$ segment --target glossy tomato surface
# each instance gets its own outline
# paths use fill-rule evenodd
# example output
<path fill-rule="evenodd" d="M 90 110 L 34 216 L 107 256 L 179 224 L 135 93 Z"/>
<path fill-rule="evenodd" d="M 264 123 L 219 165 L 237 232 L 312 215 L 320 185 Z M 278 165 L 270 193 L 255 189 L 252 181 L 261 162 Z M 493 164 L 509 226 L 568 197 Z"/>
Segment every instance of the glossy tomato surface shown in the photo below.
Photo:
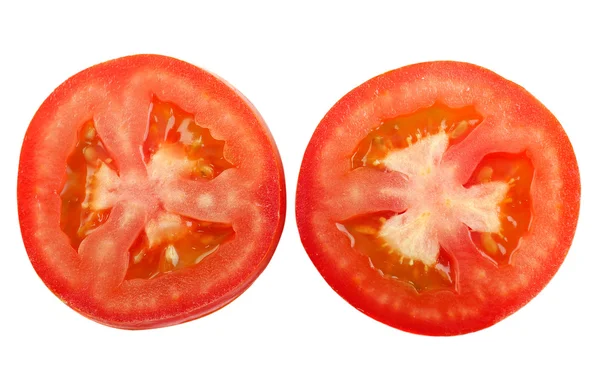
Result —
<path fill-rule="evenodd" d="M 567 253 L 573 238 L 579 211 L 580 181 L 575 155 L 565 132 L 555 117 L 525 89 L 481 67 L 465 63 L 440 61 L 407 66 L 375 77 L 349 92 L 329 111 L 317 128 L 304 155 L 297 188 L 296 217 L 303 245 L 318 270 L 333 289 L 357 309 L 386 324 L 410 332 L 428 335 L 457 335 L 479 330 L 494 324 L 517 310 L 539 293 L 557 271 Z"/>
<path fill-rule="evenodd" d="M 40 107 L 27 130 L 21 152 L 18 181 L 19 216 L 24 244 L 35 270 L 51 291 L 72 308 L 91 319 L 110 326 L 132 329 L 166 326 L 197 318 L 219 309 L 243 292 L 266 267 L 278 243 L 285 217 L 285 188 L 282 164 L 275 144 L 261 116 L 242 95 L 221 79 L 186 62 L 159 55 L 136 55 L 109 61 L 80 72 L 59 86 Z"/>

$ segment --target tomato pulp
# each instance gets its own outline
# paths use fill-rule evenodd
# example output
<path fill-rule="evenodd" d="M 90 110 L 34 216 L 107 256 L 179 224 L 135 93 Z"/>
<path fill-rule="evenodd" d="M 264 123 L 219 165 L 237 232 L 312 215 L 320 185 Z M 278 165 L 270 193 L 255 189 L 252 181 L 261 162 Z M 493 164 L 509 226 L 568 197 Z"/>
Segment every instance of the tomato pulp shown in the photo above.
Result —
<path fill-rule="evenodd" d="M 169 57 L 154 55 L 136 55 L 109 61 L 80 72 L 58 87 L 41 106 L 27 130 L 21 153 L 18 181 L 19 215 L 24 244 L 35 270 L 51 291 L 72 308 L 91 319 L 110 326 L 132 329 L 166 326 L 197 318 L 224 306 L 244 291 L 266 267 L 278 243 L 285 217 L 285 186 L 282 164 L 275 144 L 262 118 L 247 100 L 226 82 L 195 66 Z"/>
<path fill-rule="evenodd" d="M 409 332 L 430 335 L 458 335 L 485 328 L 503 319 L 531 300 L 549 281 L 564 260 L 573 238 L 579 211 L 580 185 L 578 168 L 571 144 L 557 119 L 538 101 L 521 87 L 484 68 L 461 62 L 431 62 L 407 66 L 373 78 L 345 95 L 327 114 L 316 129 L 304 156 L 297 187 L 296 218 L 303 245 L 318 270 L 333 289 L 357 309 L 384 323 Z"/>

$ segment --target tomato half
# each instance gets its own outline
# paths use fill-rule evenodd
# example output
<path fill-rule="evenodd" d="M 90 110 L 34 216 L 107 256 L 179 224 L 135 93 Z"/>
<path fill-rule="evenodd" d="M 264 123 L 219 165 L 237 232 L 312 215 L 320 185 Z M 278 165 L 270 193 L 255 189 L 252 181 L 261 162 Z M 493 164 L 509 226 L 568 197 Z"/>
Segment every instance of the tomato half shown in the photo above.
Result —
<path fill-rule="evenodd" d="M 310 258 L 331 287 L 357 309 L 386 324 L 410 332 L 428 335 L 452 335 L 468 333 L 490 326 L 514 312 L 533 298 L 549 281 L 564 260 L 573 238 L 579 211 L 580 185 L 578 168 L 572 146 L 558 121 L 545 107 L 523 88 L 481 67 L 461 62 L 431 62 L 408 66 L 375 77 L 351 91 L 330 110 L 318 126 L 304 155 L 297 188 L 296 217 L 302 241 Z"/>
<path fill-rule="evenodd" d="M 22 149 L 18 177 L 18 206 L 23 241 L 35 270 L 51 291 L 72 308 L 91 319 L 110 326 L 132 329 L 166 326 L 197 318 L 221 308 L 242 293 L 260 274 L 271 258 L 279 240 L 285 218 L 285 186 L 282 165 L 275 143 L 260 115 L 242 95 L 221 79 L 183 61 L 156 55 L 136 55 L 105 62 L 78 73 L 59 86 L 40 107 L 27 130 Z"/>

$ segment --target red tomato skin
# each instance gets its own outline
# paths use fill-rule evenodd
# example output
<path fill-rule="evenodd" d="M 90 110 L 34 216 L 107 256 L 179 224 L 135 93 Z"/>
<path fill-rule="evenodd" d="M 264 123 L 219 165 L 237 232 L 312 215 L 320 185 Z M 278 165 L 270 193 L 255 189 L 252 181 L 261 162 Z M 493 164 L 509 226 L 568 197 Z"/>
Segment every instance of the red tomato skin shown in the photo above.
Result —
<path fill-rule="evenodd" d="M 101 324 L 116 328 L 133 330 L 165 327 L 197 319 L 214 312 L 230 303 L 246 290 L 264 270 L 272 258 L 282 233 L 286 212 L 286 194 L 284 173 L 280 155 L 274 140 L 264 120 L 250 101 L 233 86 L 218 76 L 188 63 L 171 57 L 150 54 L 128 56 L 107 61 L 88 68 L 72 76 L 55 89 L 42 104 L 32 119 L 24 138 L 20 156 L 17 190 L 18 212 L 21 232 L 24 245 L 34 270 L 47 287 L 63 302 L 82 315 Z M 198 303 L 197 307 L 178 310 L 177 306 L 164 314 L 154 312 L 148 316 L 144 314 L 121 314 L 117 317 L 109 314 L 97 314 L 98 306 L 89 302 L 88 291 L 71 289 L 70 281 L 60 275 L 48 264 L 43 255 L 45 250 L 36 239 L 37 225 L 34 218 L 30 203 L 61 205 L 58 199 L 54 202 L 41 202 L 34 189 L 38 184 L 35 177 L 40 166 L 34 159 L 36 152 L 44 143 L 39 135 L 54 117 L 60 106 L 69 99 L 73 92 L 87 86 L 90 81 L 109 81 L 122 79 L 140 66 L 161 69 L 199 84 L 210 84 L 221 95 L 221 99 L 243 109 L 244 120 L 254 123 L 261 128 L 268 141 L 265 147 L 269 148 L 275 165 L 273 169 L 268 170 L 274 177 L 277 193 L 277 201 L 276 210 L 279 216 L 274 219 L 277 223 L 269 240 L 269 246 L 262 259 L 247 277 L 234 287 L 223 291 L 220 297 L 207 304 Z M 75 267 L 79 264 L 75 261 L 70 266 Z M 61 191 L 53 191 L 58 196 Z"/>
<path fill-rule="evenodd" d="M 356 87 L 339 100 L 322 119 L 315 131 L 305 152 L 299 174 L 296 193 L 296 220 L 302 243 L 310 259 L 330 287 L 355 308 L 374 319 L 385 324 L 410 333 L 433 336 L 448 336 L 465 334 L 492 326 L 517 311 L 538 294 L 547 285 L 563 262 L 572 243 L 579 214 L 581 188 L 579 171 L 573 148 L 561 125 L 548 109 L 524 88 L 482 67 L 468 63 L 451 61 L 433 61 L 406 66 L 377 76 Z M 333 131 L 338 123 L 350 117 L 353 110 L 370 102 L 378 92 L 422 79 L 422 76 L 447 77 L 470 84 L 485 86 L 503 94 L 508 100 L 520 103 L 520 116 L 540 125 L 546 133 L 550 134 L 561 163 L 560 175 L 563 185 L 561 196 L 563 204 L 561 208 L 561 225 L 556 234 L 558 241 L 543 266 L 544 270 L 531 280 L 527 288 L 513 295 L 502 304 L 491 305 L 480 313 L 464 320 L 443 319 L 435 324 L 422 320 L 413 319 L 408 311 L 395 311 L 374 306 L 370 297 L 342 275 L 336 264 L 327 259 L 312 220 L 323 194 L 314 164 L 331 140 Z M 411 108 L 407 114 L 429 103 L 416 95 L 415 105 L 405 104 Z M 462 180 L 466 180 L 467 175 L 463 173 Z M 352 263 L 351 267 L 363 267 Z M 443 304 L 452 299 L 448 297 Z"/>

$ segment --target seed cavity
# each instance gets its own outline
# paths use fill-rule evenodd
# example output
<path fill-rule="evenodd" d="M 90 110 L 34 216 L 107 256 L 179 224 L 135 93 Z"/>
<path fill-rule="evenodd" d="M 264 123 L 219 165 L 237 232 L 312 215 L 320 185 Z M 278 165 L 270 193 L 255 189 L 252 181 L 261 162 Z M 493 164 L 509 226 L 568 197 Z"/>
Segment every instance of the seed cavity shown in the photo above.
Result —
<path fill-rule="evenodd" d="M 170 213 L 161 212 L 147 223 L 145 229 L 138 237 L 130 249 L 130 259 L 129 266 L 125 279 L 151 279 L 170 272 L 194 266 L 218 250 L 221 245 L 233 239 L 235 232 L 230 224 L 202 221 Z"/>
<path fill-rule="evenodd" d="M 445 249 L 436 247 L 436 258 L 433 262 L 433 266 L 426 264 L 420 260 L 406 256 L 388 243 L 381 234 L 383 223 L 388 223 L 395 217 L 405 215 L 389 211 L 375 213 L 357 216 L 336 224 L 338 230 L 347 236 L 350 242 L 350 246 L 362 253 L 367 259 L 371 267 L 383 277 L 410 285 L 418 293 L 430 290 L 439 290 L 443 289 L 455 291 L 455 283 L 456 277 L 454 268 L 451 259 Z"/>
<path fill-rule="evenodd" d="M 508 187 L 507 191 L 496 207 L 499 219 L 498 228 L 492 231 L 471 227 L 471 238 L 475 246 L 491 261 L 498 266 L 505 266 L 509 264 L 513 253 L 518 250 L 521 239 L 529 230 L 532 218 L 530 198 L 530 187 L 533 179 L 534 171 L 533 164 L 525 153 L 514 154 L 504 153 L 494 153 L 485 156 L 474 171 L 472 176 L 465 186 L 469 189 L 488 186 L 502 182 Z"/>
<path fill-rule="evenodd" d="M 360 167 L 371 167 L 379 169 L 386 169 L 382 162 L 390 152 L 397 150 L 415 146 L 433 136 L 442 133 L 446 134 L 451 146 L 465 138 L 473 129 L 479 125 L 483 118 L 481 114 L 477 112 L 473 106 L 458 108 L 451 108 L 437 101 L 433 106 L 390 119 L 385 119 L 364 138 L 359 142 L 351 161 L 353 170 Z"/>
<path fill-rule="evenodd" d="M 118 171 L 115 164 L 107 165 L 112 161 L 95 128 L 94 122 L 91 120 L 84 123 L 78 131 L 75 147 L 69 155 L 67 159 L 64 182 L 60 195 L 61 199 L 61 206 L 60 227 L 68 237 L 73 248 L 77 251 L 83 239 L 107 221 L 115 201 L 115 197 L 113 191 L 119 183 Z"/>
<path fill-rule="evenodd" d="M 185 111 L 172 103 L 164 102 L 154 97 L 150 107 L 150 118 L 145 139 L 142 148 L 142 152 L 149 169 L 151 177 L 158 180 L 163 179 L 167 176 L 171 177 L 181 177 L 194 180 L 209 180 L 215 178 L 225 170 L 234 167 L 224 156 L 225 141 L 214 139 L 207 127 L 200 126 L 194 119 L 194 115 Z"/>

